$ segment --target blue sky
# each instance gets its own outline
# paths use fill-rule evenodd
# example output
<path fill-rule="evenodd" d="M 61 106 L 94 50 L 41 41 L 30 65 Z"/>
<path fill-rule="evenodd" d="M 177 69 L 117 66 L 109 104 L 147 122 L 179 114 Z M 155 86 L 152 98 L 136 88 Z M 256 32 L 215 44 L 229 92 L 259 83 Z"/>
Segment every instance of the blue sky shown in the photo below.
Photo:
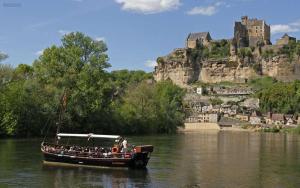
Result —
<path fill-rule="evenodd" d="M 235 20 L 239 20 L 242 15 L 263 19 L 272 26 L 272 38 L 273 42 L 286 32 L 300 39 L 300 15 L 299 11 L 300 1 L 296 0 L 207 0 L 50 0 L 0 0 L 0 51 L 7 53 L 10 57 L 4 62 L 16 66 L 21 63 L 31 64 L 44 49 L 52 45 L 60 45 L 60 40 L 63 34 L 73 31 L 80 31 L 97 40 L 105 40 L 108 46 L 108 52 L 112 66 L 110 70 L 127 69 L 141 69 L 147 71 L 153 71 L 152 62 L 159 56 L 165 55 L 175 48 L 184 47 L 184 41 L 189 32 L 209 31 L 213 39 L 228 38 L 233 37 L 233 26 Z"/>

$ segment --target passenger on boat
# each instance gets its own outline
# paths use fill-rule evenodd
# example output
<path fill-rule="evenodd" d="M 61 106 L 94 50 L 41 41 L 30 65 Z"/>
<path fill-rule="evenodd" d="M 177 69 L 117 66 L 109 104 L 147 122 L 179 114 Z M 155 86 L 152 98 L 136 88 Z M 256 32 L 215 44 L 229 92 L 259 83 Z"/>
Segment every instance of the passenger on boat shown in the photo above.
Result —
<path fill-rule="evenodd" d="M 122 143 L 122 151 L 120 152 L 127 152 L 127 141 L 125 137 Z"/>

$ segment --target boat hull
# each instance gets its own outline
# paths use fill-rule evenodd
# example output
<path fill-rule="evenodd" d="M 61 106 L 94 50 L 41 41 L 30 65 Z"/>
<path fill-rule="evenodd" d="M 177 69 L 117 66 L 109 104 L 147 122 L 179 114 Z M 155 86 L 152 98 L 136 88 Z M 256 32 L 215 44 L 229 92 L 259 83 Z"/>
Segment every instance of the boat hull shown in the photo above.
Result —
<path fill-rule="evenodd" d="M 148 163 L 149 159 L 148 153 L 136 153 L 130 158 L 114 157 L 116 158 L 102 158 L 82 157 L 74 156 L 59 154 L 50 153 L 43 151 L 42 150 L 44 157 L 44 161 L 48 162 L 52 162 L 69 164 L 74 165 L 87 166 L 92 167 L 90 166 L 101 167 L 118 167 L 139 168 L 145 168 Z"/>

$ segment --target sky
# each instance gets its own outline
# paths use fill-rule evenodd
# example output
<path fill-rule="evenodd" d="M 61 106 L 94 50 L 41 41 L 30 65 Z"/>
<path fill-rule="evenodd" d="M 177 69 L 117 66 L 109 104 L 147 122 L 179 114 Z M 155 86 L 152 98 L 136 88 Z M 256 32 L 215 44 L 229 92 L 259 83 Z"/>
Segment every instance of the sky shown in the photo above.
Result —
<path fill-rule="evenodd" d="M 22 63 L 31 65 L 33 61 L 41 55 L 44 49 L 53 45 L 61 45 L 60 41 L 63 35 L 75 31 L 82 32 L 96 40 L 104 40 L 108 47 L 109 63 L 113 66 L 108 70 L 118 70 L 123 69 L 152 71 L 157 57 L 166 55 L 175 48 L 184 47 L 187 35 L 191 32 L 200 32 L 209 31 L 213 39 L 232 38 L 234 22 L 240 20 L 241 16 L 247 15 L 251 18 L 263 19 L 271 26 L 272 42 L 279 38 L 285 33 L 300 39 L 300 14 L 299 10 L 300 0 L 0 0 L 0 51 L 8 54 L 9 58 L 3 62 L 15 66 Z"/>

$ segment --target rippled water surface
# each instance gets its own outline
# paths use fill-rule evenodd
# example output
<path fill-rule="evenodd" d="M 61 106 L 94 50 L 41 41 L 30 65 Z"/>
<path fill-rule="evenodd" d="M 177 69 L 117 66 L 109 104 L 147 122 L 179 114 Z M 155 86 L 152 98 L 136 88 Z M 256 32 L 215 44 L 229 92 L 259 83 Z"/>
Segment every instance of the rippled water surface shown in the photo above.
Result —
<path fill-rule="evenodd" d="M 11 139 L 7 140 L 0 140 L 0 187 L 104 187 L 218 187 L 276 187 L 280 188 L 285 187 L 300 187 L 300 136 L 296 135 L 275 134 L 271 133 L 266 134 L 242 132 L 209 132 L 190 133 L 167 136 L 156 136 L 128 137 L 129 143 L 141 144 L 141 143 L 154 145 L 155 149 L 149 162 L 147 170 L 111 169 L 93 169 L 76 167 L 46 166 L 42 165 L 42 156 L 40 152 L 40 140 L 15 140 Z"/>

